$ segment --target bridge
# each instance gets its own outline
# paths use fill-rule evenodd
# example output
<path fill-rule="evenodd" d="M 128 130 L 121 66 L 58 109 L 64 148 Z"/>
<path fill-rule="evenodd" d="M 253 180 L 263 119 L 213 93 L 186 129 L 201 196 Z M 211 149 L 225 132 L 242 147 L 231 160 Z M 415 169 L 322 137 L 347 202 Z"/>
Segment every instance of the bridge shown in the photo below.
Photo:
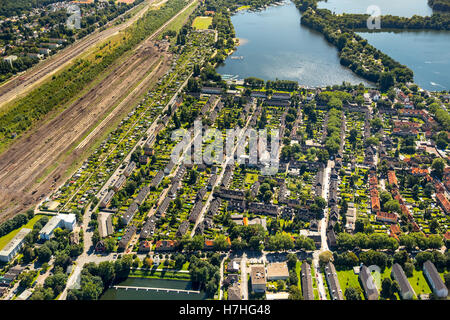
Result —
<path fill-rule="evenodd" d="M 132 290 L 143 290 L 147 291 L 151 290 L 159 292 L 159 291 L 166 292 L 186 293 L 189 294 L 200 294 L 200 291 L 196 290 L 175 289 L 171 288 L 165 288 L 147 287 L 127 286 L 123 286 L 117 285 L 112 287 L 117 290 L 119 289 Z"/>

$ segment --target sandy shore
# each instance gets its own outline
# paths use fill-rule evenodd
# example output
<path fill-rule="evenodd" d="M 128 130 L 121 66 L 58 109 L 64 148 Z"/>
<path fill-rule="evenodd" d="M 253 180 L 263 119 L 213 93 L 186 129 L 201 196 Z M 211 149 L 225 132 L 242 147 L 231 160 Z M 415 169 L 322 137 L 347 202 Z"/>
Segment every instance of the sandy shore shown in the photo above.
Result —
<path fill-rule="evenodd" d="M 248 39 L 240 38 L 235 38 L 236 44 L 237 46 L 246 45 L 244 44 L 248 43 Z"/>

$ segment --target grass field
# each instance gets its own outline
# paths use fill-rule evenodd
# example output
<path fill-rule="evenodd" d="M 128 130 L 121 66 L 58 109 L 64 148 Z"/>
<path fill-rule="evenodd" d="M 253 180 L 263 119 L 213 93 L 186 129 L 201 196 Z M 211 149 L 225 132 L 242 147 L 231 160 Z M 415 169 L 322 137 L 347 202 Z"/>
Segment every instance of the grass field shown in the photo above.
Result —
<path fill-rule="evenodd" d="M 186 22 L 186 21 L 197 6 L 197 1 L 193 1 L 189 8 L 172 21 L 164 30 L 165 31 L 172 31 L 179 32 L 180 30 Z M 163 32 L 162 31 L 158 37 L 158 39 L 162 39 Z M 176 37 L 175 37 L 171 39 L 172 44 L 176 41 Z"/>
<path fill-rule="evenodd" d="M 148 278 L 165 279 L 186 280 L 190 280 L 190 274 L 188 273 L 182 273 L 174 271 L 164 271 L 156 269 L 151 269 L 149 270 L 135 270 L 131 271 L 129 276 L 132 277 Z"/>
<path fill-rule="evenodd" d="M 413 276 L 409 278 L 408 279 L 408 280 L 413 288 L 417 296 L 421 294 L 427 294 L 431 293 L 431 290 L 426 280 L 422 271 L 422 270 L 418 271 L 414 269 Z"/>
<path fill-rule="evenodd" d="M 212 22 L 212 17 L 196 17 L 193 22 L 192 26 L 194 29 L 201 30 L 208 29 Z"/>
<path fill-rule="evenodd" d="M 241 6 L 238 8 L 237 7 L 237 11 L 245 10 L 250 8 L 250 5 L 245 5 Z"/>
<path fill-rule="evenodd" d="M 256 182 L 257 180 L 258 182 L 258 175 L 254 173 L 246 173 L 245 180 L 245 184 L 252 184 Z"/>
<path fill-rule="evenodd" d="M 359 283 L 358 279 L 358 275 L 354 274 L 353 269 L 349 269 L 351 270 L 345 270 L 337 271 L 337 274 L 340 286 L 343 293 L 344 295 L 346 288 L 351 287 L 353 287 L 362 291 L 362 289 Z"/>
<path fill-rule="evenodd" d="M 36 215 L 24 225 L 21 227 L 12 231 L 8 234 L 7 234 L 0 238 L 0 250 L 9 242 L 10 242 L 13 237 L 23 228 L 28 228 L 32 229 L 35 223 L 41 218 L 42 218 L 42 215 Z"/>

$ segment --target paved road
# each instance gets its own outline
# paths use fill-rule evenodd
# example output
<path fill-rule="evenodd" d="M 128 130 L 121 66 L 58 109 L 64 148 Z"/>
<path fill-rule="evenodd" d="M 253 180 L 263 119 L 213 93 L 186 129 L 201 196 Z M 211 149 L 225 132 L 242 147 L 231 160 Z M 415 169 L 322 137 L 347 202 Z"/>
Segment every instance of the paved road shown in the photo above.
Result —
<path fill-rule="evenodd" d="M 223 294 L 222 286 L 223 282 L 224 274 L 224 264 L 225 260 L 229 257 L 229 253 L 227 253 L 221 261 L 220 268 L 220 276 L 219 289 L 219 295 L 218 300 L 222 300 Z"/>
<path fill-rule="evenodd" d="M 248 289 L 247 270 L 247 256 L 245 252 L 244 252 L 241 259 L 241 289 L 243 296 L 243 300 L 248 300 Z"/>
<path fill-rule="evenodd" d="M 324 216 L 320 222 L 321 242 L 321 246 L 319 250 L 314 251 L 313 256 L 313 265 L 316 270 L 315 274 L 316 274 L 317 285 L 320 299 L 325 301 L 327 298 L 326 291 L 324 285 L 324 281 L 320 272 L 319 260 L 319 256 L 321 252 L 328 251 L 328 246 L 327 242 L 326 233 L 328 213 L 328 205 L 325 210 Z M 322 196 L 328 204 L 329 186 L 331 169 L 334 165 L 334 162 L 329 160 L 324 170 L 323 183 Z"/>

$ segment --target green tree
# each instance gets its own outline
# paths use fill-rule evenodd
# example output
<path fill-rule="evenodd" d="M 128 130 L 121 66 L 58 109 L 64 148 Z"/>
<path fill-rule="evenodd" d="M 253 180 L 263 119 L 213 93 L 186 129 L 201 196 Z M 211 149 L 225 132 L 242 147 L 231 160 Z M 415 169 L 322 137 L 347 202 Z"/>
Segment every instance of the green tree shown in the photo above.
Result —
<path fill-rule="evenodd" d="M 361 294 L 358 289 L 357 289 L 353 287 L 347 287 L 345 290 L 344 295 L 347 301 L 348 300 L 361 300 Z"/>

